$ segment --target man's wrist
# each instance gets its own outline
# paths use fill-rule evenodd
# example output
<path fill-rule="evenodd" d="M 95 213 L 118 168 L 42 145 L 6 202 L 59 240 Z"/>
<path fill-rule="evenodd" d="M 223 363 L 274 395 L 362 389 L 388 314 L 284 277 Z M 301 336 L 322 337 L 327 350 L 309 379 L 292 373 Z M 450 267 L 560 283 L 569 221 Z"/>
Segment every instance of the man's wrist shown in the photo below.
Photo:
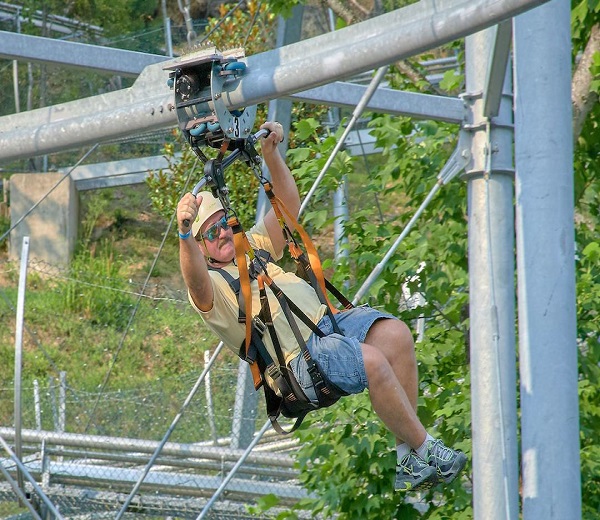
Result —
<path fill-rule="evenodd" d="M 179 237 L 181 240 L 185 240 L 188 239 L 191 235 L 191 227 L 187 232 L 182 234 L 178 229 L 178 233 Z"/>

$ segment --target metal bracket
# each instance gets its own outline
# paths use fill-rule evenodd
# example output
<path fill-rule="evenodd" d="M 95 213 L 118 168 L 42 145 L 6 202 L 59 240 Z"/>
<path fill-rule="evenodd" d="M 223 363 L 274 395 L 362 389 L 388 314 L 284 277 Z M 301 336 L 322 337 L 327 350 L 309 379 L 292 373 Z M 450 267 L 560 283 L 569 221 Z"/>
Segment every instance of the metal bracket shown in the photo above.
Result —
<path fill-rule="evenodd" d="M 170 71 L 168 84 L 174 91 L 176 112 L 180 130 L 196 154 L 205 162 L 208 160 L 200 148 L 207 145 L 219 149 L 225 140 L 231 140 L 229 150 L 236 149 L 235 140 L 247 138 L 251 132 L 256 114 L 256 106 L 229 111 L 223 99 L 225 94 L 236 88 L 246 69 L 245 57 L 243 49 L 236 49 L 223 54 L 214 47 L 210 46 L 182 57 L 164 68 Z"/>
<path fill-rule="evenodd" d="M 458 174 L 465 169 L 471 159 L 471 134 L 466 130 L 462 128 L 459 131 L 459 137 L 457 145 L 454 151 L 444 165 L 437 177 L 440 184 L 444 185 L 451 181 Z"/>

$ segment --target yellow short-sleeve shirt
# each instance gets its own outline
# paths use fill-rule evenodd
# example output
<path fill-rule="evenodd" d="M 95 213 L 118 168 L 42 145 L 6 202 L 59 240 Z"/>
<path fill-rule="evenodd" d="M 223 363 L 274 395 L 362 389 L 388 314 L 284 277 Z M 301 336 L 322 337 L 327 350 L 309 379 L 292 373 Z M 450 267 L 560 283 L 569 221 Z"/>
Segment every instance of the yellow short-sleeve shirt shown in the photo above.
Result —
<path fill-rule="evenodd" d="M 205 312 L 197 308 L 190 296 L 190 303 L 203 319 L 206 324 L 234 353 L 238 354 L 241 345 L 245 338 L 245 325 L 238 322 L 239 307 L 237 297 L 224 277 L 218 272 L 211 270 L 210 275 L 214 294 L 213 307 Z M 326 306 L 322 305 L 311 286 L 293 273 L 286 272 L 271 261 L 267 267 L 268 274 L 282 291 L 289 298 L 316 324 L 326 313 Z M 283 351 L 286 363 L 298 355 L 300 348 L 277 299 L 268 287 L 266 290 L 274 326 Z M 251 246 L 255 249 L 262 249 L 267 251 L 275 258 L 272 244 L 262 220 L 246 233 Z M 260 310 L 258 282 L 254 279 L 251 283 L 252 295 L 252 315 L 256 316 Z M 277 357 L 269 333 L 265 332 L 262 340 L 274 361 Z M 297 324 L 305 341 L 309 337 L 312 331 L 297 318 Z M 231 265 L 224 268 L 234 279 L 240 278 L 237 266 Z"/>

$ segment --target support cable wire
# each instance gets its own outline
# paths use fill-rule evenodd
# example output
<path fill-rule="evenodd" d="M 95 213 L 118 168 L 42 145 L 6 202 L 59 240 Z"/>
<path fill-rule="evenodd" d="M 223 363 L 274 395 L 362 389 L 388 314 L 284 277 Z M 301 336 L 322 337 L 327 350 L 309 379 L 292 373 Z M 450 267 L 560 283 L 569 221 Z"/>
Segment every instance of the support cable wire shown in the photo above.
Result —
<path fill-rule="evenodd" d="M 299 210 L 298 217 L 302 214 L 325 174 L 333 162 L 339 151 L 344 144 L 345 140 L 364 110 L 388 70 L 388 65 L 378 69 L 353 112 L 352 116 L 342 135 L 317 178 L 303 201 Z"/>
<path fill-rule="evenodd" d="M 167 294 L 174 294 L 174 296 L 152 296 L 147 294 L 143 294 L 133 289 L 132 290 L 122 289 L 101 283 L 94 283 L 83 280 L 76 277 L 78 272 L 71 270 L 75 276 L 69 276 L 65 274 L 60 274 L 64 269 L 54 266 L 43 261 L 35 260 L 29 262 L 28 269 L 44 275 L 48 277 L 63 281 L 104 290 L 137 297 L 139 296 L 156 302 L 165 301 L 176 303 L 188 303 L 187 297 L 178 297 L 176 293 L 182 293 L 182 290 L 173 289 L 165 285 L 154 284 L 151 286 L 157 290 L 161 289 Z M 2 288 L 0 288 L 0 296 L 3 296 L 11 310 L 15 310 Z M 134 282 L 130 280 L 128 285 L 135 286 L 143 286 L 143 282 Z M 107 283 L 116 279 L 108 276 L 104 277 Z M 1 271 L 5 273 L 13 272 L 14 270 Z M 45 265 L 48 269 L 43 269 Z M 95 277 L 100 279 L 100 276 Z"/>
<path fill-rule="evenodd" d="M 461 131 L 459 135 L 459 141 L 457 147 L 438 175 L 436 183 L 399 236 L 382 259 L 376 266 L 359 289 L 352 302 L 355 306 L 362 299 L 372 284 L 379 276 L 394 253 L 402 241 L 408 234 L 417 220 L 426 208 L 440 188 L 454 178 L 465 166 L 467 162 L 467 154 L 466 149 L 463 145 L 463 132 Z"/>
<path fill-rule="evenodd" d="M 26 478 L 42 501 L 45 503 L 49 510 L 54 516 L 56 520 L 64 520 L 64 519 L 30 474 L 27 468 L 18 458 L 4 439 L 0 435 L 0 443 L 8 454 L 11 459 Z M 24 502 L 36 518 L 40 518 L 33 508 L 26 496 Z M 0 468 L 2 468 L 2 473 L 6 476 L 4 467 L 0 463 Z M 12 479 L 8 476 L 9 481 L 12 486 Z M 21 495 L 23 493 L 19 493 L 19 498 L 24 499 Z"/>
<path fill-rule="evenodd" d="M 252 19 L 241 48 L 245 48 L 247 44 L 247 42 L 251 35 L 252 30 L 258 18 L 262 4 L 259 0 L 256 10 Z"/>
<path fill-rule="evenodd" d="M 147 276 L 141 289 L 140 294 L 133 309 L 120 341 L 98 394 L 98 396 L 89 417 L 88 422 L 83 433 L 87 433 L 109 379 L 118 357 L 124 345 L 125 340 L 142 301 L 142 297 L 148 284 L 170 232 L 176 217 L 176 210 L 172 216 L 168 224 L 161 243 L 148 272 Z M 196 159 L 190 170 L 183 189 L 183 192 L 180 197 L 188 190 L 188 185 L 195 170 L 199 159 Z"/>
<path fill-rule="evenodd" d="M 13 230 L 28 216 L 69 176 L 99 145 L 98 142 L 91 147 L 89 151 L 85 153 L 77 163 L 67 171 L 51 189 L 39 200 L 26 212 L 19 218 L 17 222 L 10 227 L 5 233 L 0 236 L 0 245 L 3 241 L 10 233 Z"/>
<path fill-rule="evenodd" d="M 137 482 L 125 501 L 121 509 L 114 520 L 120 520 L 140 488 L 142 484 L 161 452 L 192 400 L 206 376 L 209 372 L 214 362 L 224 346 L 224 342 L 220 342 L 216 348 L 211 358 L 206 365 L 203 371 L 196 382 L 164 436 L 151 457 Z M 240 466 L 236 464 L 235 468 Z"/>
<path fill-rule="evenodd" d="M 205 518 L 215 502 L 226 488 L 229 483 L 250 454 L 251 452 L 267 430 L 271 427 L 271 421 L 267 420 L 259 432 L 255 436 L 240 458 L 233 467 L 210 499 L 204 507 L 202 511 L 195 520 L 201 520 Z"/>
<path fill-rule="evenodd" d="M 496 299 L 495 280 L 494 271 L 493 254 L 491 242 L 488 237 L 488 269 L 490 280 L 490 317 L 492 328 L 492 339 L 496 361 L 496 376 L 498 397 L 500 413 L 498 418 L 502 443 L 501 441 L 502 462 L 503 482 L 506 518 L 510 519 L 510 498 L 509 494 L 507 461 L 504 413 L 504 401 L 502 395 L 502 391 L 499 346 L 499 338 L 500 334 L 499 327 L 498 309 Z M 486 165 L 484 173 L 485 187 L 485 200 L 487 232 L 490 236 L 492 223 L 490 201 L 490 179 L 492 171 L 492 160 L 491 125 L 489 118 L 486 123 L 487 142 L 486 143 L 487 150 Z"/>
<path fill-rule="evenodd" d="M 240 0 L 229 12 L 225 14 L 210 31 L 201 39 L 200 43 L 202 43 L 208 39 L 225 21 L 228 17 L 236 11 L 246 0 Z"/>

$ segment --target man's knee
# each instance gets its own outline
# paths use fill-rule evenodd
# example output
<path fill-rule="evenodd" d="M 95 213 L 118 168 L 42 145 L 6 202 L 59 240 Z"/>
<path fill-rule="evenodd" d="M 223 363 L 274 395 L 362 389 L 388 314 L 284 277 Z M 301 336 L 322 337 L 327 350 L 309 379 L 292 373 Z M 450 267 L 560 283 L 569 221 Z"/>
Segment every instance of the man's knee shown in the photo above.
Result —
<path fill-rule="evenodd" d="M 366 337 L 364 342 L 377 346 L 386 346 L 386 349 L 391 348 L 406 352 L 410 352 L 414 351 L 414 339 L 409 328 L 403 321 L 396 319 L 381 319 L 374 323 Z"/>
<path fill-rule="evenodd" d="M 387 377 L 390 369 L 389 361 L 381 350 L 369 344 L 361 344 L 364 365 L 368 380 L 370 386 L 383 378 Z"/>

